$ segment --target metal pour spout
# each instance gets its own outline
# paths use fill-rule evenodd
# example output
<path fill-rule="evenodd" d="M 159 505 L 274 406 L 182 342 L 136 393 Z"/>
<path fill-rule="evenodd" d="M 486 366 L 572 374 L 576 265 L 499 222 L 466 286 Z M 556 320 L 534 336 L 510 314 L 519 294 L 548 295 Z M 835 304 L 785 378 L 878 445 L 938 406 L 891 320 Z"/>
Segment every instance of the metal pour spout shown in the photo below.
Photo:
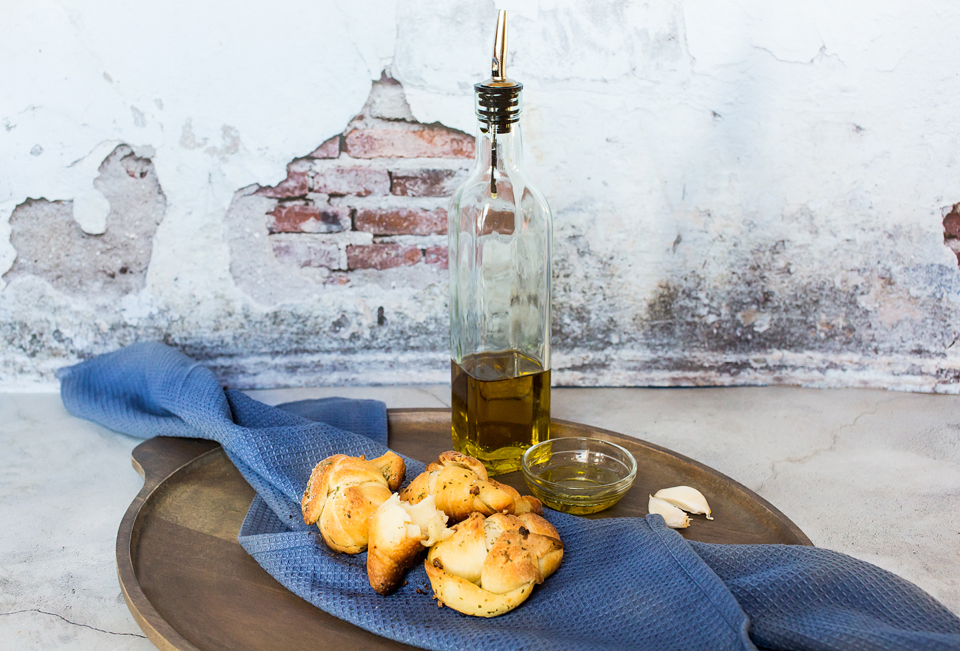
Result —
<path fill-rule="evenodd" d="M 492 63 L 492 80 L 500 82 L 506 80 L 507 35 L 507 10 L 499 10 L 498 15 Z"/>

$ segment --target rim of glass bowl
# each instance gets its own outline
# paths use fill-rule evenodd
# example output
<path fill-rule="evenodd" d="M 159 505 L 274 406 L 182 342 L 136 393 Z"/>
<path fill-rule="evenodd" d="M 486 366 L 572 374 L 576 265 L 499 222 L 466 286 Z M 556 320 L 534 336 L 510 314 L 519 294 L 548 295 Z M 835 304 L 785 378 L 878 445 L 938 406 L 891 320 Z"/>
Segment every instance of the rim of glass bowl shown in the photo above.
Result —
<path fill-rule="evenodd" d="M 521 469 L 525 478 L 547 492 L 554 494 L 561 492 L 569 496 L 574 495 L 581 495 L 585 497 L 590 497 L 598 493 L 609 495 L 611 491 L 625 490 L 629 488 L 635 479 L 637 471 L 637 463 L 635 457 L 625 448 L 615 443 L 603 439 L 583 437 L 561 437 L 542 441 L 527 449 L 522 458 Z M 566 450 L 572 452 L 577 450 L 586 451 L 586 443 L 598 444 L 602 447 L 608 446 L 619 453 L 620 461 L 625 461 L 628 468 L 628 474 L 615 482 L 599 486 L 587 486 L 582 488 L 563 485 L 544 479 L 535 474 L 530 468 L 531 459 L 549 444 L 577 441 L 583 442 L 580 447 Z"/>

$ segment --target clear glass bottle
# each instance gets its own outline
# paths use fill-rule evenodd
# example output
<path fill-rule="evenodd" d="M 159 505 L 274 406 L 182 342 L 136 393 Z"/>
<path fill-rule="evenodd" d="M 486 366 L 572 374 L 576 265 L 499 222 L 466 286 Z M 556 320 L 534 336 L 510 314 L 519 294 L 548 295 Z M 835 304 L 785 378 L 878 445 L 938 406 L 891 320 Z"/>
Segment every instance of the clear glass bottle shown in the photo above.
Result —
<path fill-rule="evenodd" d="M 522 140 L 519 122 L 522 84 L 505 77 L 506 12 L 499 13 L 491 79 L 475 85 L 478 125 L 475 168 L 453 196 L 449 213 L 449 245 L 453 443 L 456 450 L 480 459 L 492 475 L 517 470 L 524 450 L 549 436 L 550 410 L 550 366 L 552 214 L 543 195 L 530 183 L 522 169 Z"/>

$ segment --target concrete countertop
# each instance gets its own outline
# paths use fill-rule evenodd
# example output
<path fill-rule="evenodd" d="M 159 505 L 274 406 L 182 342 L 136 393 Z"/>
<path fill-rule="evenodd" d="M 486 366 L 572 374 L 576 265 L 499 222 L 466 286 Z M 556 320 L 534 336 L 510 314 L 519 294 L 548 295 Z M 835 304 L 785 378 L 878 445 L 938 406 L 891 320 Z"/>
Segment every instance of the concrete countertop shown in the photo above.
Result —
<path fill-rule="evenodd" d="M 554 389 L 553 416 L 605 428 L 653 442 L 700 461 L 737 480 L 769 500 L 806 532 L 816 545 L 853 555 L 896 573 L 920 586 L 955 612 L 960 614 L 960 401 L 957 397 L 858 390 L 822 390 L 787 388 L 710 389 Z M 56 394 L 0 394 L 0 575 L 0 649 L 153 649 L 128 612 L 115 573 L 115 538 L 123 514 L 142 486 L 141 478 L 130 466 L 130 452 L 140 441 L 68 415 Z M 333 395 L 382 399 L 392 408 L 449 406 L 449 388 L 443 386 L 256 391 L 249 394 L 269 404 Z"/>

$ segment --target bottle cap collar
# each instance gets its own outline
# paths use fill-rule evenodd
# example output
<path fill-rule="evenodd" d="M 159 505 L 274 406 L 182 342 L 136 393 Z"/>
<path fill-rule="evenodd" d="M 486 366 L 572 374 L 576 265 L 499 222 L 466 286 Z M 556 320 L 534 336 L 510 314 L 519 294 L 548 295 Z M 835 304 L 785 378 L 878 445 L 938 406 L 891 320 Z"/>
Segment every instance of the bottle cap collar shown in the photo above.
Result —
<path fill-rule="evenodd" d="M 485 132 L 491 126 L 500 132 L 509 132 L 512 124 L 518 121 L 521 108 L 520 94 L 523 87 L 521 83 L 506 77 L 507 41 L 507 11 L 500 10 L 498 16 L 492 63 L 492 73 L 490 78 L 483 82 L 475 85 L 477 116 L 481 123 L 481 127 Z"/>

